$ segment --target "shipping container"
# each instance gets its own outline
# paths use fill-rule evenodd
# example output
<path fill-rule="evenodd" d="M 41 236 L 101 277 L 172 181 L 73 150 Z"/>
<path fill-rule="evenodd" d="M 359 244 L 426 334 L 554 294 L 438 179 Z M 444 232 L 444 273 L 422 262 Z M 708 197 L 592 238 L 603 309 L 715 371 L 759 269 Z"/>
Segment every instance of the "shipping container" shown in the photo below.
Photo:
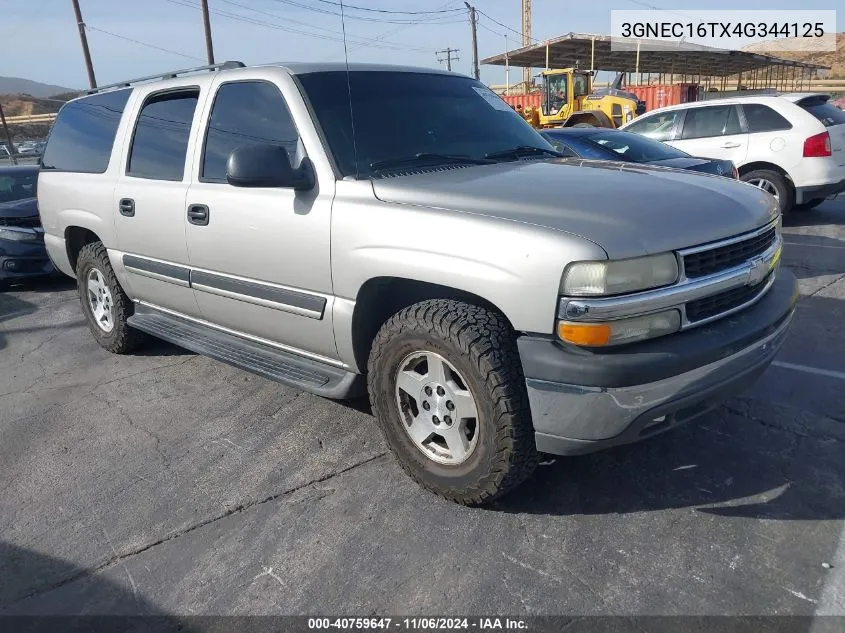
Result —
<path fill-rule="evenodd" d="M 538 92 L 538 93 L 507 95 L 501 95 L 503 100 L 514 108 L 521 104 L 523 109 L 530 107 L 539 108 L 541 104 L 542 94 Z"/>
<path fill-rule="evenodd" d="M 658 84 L 634 86 L 627 86 L 623 89 L 634 94 L 645 103 L 647 112 L 662 107 L 697 101 L 700 94 L 700 85 L 686 83 L 684 84 Z"/>

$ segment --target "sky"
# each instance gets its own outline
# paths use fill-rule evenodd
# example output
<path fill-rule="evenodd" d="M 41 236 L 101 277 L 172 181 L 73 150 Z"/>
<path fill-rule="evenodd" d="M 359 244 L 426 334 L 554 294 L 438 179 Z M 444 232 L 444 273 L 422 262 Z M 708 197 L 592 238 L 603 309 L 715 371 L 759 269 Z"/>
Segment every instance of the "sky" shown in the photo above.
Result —
<path fill-rule="evenodd" d="M 206 63 L 199 0 L 79 0 L 88 35 L 97 82 L 101 85 L 139 76 Z M 215 57 L 218 61 L 232 59 L 251 64 L 285 61 L 343 61 L 342 27 L 337 0 L 209 0 Z M 471 74 L 471 39 L 467 13 L 461 0 L 345 0 L 348 61 L 437 66 L 445 48 L 459 49 L 452 69 L 467 74 Z M 72 88 L 87 87 L 87 77 L 71 0 L 0 0 L 0 75 L 20 77 Z M 573 32 L 609 34 L 611 9 L 715 10 L 724 9 L 784 10 L 797 8 L 794 0 L 709 0 L 699 3 L 675 0 L 533 0 L 532 35 L 537 41 Z M 480 59 L 519 46 L 521 0 L 475 0 L 471 3 L 479 10 L 478 43 Z M 503 67 L 481 66 L 481 79 L 490 84 L 505 84 Z M 832 0 L 802 0 L 801 9 L 835 9 L 837 3 Z M 837 31 L 845 31 L 845 10 L 837 14 Z M 511 82 L 519 81 L 519 70 L 511 70 Z"/>

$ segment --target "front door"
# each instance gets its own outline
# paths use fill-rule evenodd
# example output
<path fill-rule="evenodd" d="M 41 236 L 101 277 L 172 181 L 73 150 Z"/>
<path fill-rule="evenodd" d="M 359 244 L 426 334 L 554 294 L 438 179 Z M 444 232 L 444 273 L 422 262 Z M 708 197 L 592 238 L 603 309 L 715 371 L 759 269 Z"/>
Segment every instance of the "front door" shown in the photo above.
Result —
<path fill-rule="evenodd" d="M 686 110 L 680 133 L 670 144 L 696 157 L 731 160 L 737 167 L 742 164 L 748 152 L 749 135 L 741 129 L 738 109 L 736 105 L 695 106 Z"/>
<path fill-rule="evenodd" d="M 298 98 L 301 112 L 306 112 L 293 84 L 282 85 L 259 78 L 261 70 L 255 79 L 218 80 L 217 90 L 205 116 L 201 157 L 194 172 L 183 213 L 188 213 L 187 236 L 193 290 L 204 319 L 214 324 L 318 357 L 337 359 L 331 318 L 332 296 L 330 257 L 330 213 L 334 190 L 333 183 L 321 182 L 308 192 L 282 188 L 247 188 L 228 185 L 226 178 L 226 162 L 233 149 L 252 144 L 269 144 L 284 147 L 295 169 L 305 157 L 305 149 L 288 106 L 288 99 Z"/>
<path fill-rule="evenodd" d="M 192 125 L 200 94 L 196 87 L 151 94 L 144 99 L 115 189 L 114 200 L 116 237 L 132 298 L 190 315 L 197 316 L 198 308 L 190 287 L 184 209 L 188 186 L 186 163 L 191 139 Z"/>

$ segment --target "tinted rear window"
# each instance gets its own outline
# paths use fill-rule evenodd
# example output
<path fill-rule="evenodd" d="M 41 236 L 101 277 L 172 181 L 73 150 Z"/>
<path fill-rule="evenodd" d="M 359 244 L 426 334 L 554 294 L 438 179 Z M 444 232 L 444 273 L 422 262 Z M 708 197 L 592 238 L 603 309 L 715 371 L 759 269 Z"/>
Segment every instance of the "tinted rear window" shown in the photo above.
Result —
<path fill-rule="evenodd" d="M 50 134 L 48 142 L 42 158 L 42 169 L 87 173 L 103 173 L 107 168 L 118 125 L 125 106 L 131 92 L 131 88 L 117 91 L 94 95 L 69 103 L 62 107 Z"/>
<path fill-rule="evenodd" d="M 806 102 L 799 105 L 824 124 L 826 128 L 836 125 L 845 124 L 845 111 L 840 110 L 835 106 L 826 102 L 814 101 L 816 102 Z"/>
<path fill-rule="evenodd" d="M 749 103 L 742 106 L 746 119 L 749 132 L 753 133 L 770 131 L 785 130 L 791 129 L 792 125 L 784 117 L 774 110 L 766 105 Z"/>
<path fill-rule="evenodd" d="M 146 101 L 141 110 L 135 129 L 126 172 L 130 176 L 150 179 L 179 181 L 183 179 L 188 143 L 193 119 L 200 91 L 192 89 L 153 96 Z"/>

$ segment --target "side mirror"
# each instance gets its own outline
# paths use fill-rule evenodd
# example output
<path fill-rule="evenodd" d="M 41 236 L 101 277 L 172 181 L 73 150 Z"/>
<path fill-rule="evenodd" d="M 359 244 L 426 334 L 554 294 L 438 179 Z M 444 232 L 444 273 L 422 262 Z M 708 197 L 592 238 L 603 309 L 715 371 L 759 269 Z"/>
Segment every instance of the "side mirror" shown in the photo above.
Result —
<path fill-rule="evenodd" d="M 297 190 L 310 190 L 315 184 L 309 160 L 304 159 L 300 168 L 295 171 L 292 167 L 286 150 L 282 146 L 263 144 L 237 148 L 230 155 L 227 161 L 226 174 L 227 181 L 230 185 L 238 187 L 291 188 Z"/>

